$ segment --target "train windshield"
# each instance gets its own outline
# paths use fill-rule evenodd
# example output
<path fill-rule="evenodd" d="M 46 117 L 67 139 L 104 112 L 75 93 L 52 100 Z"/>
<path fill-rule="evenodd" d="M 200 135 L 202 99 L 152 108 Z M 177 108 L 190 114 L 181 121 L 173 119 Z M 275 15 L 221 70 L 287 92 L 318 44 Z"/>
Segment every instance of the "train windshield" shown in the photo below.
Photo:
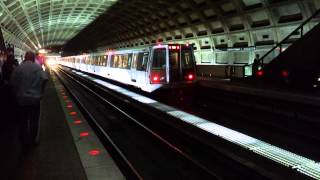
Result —
<path fill-rule="evenodd" d="M 166 49 L 164 48 L 158 48 L 160 49 L 155 49 L 153 58 L 152 69 L 165 69 L 166 63 Z"/>
<path fill-rule="evenodd" d="M 151 83 L 162 83 L 166 82 L 166 53 L 166 48 L 156 48 L 158 49 L 154 49 L 153 57 L 152 61 L 151 76 L 151 80 L 150 78 Z"/>
<path fill-rule="evenodd" d="M 191 49 L 183 49 L 181 53 L 182 55 L 181 60 L 182 68 L 186 69 L 191 68 L 193 69 L 194 65 L 194 62 L 192 53 Z"/>

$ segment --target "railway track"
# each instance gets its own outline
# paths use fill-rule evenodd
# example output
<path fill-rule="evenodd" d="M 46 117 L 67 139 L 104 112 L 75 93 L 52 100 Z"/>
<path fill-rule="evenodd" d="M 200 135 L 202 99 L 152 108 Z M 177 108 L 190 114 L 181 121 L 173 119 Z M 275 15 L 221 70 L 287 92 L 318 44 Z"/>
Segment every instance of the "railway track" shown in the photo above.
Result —
<path fill-rule="evenodd" d="M 207 169 L 182 152 L 179 148 L 167 141 L 155 132 L 138 121 L 141 121 L 133 117 L 121 109 L 119 104 L 114 104 L 101 95 L 95 92 L 89 87 L 63 71 L 56 72 L 60 79 L 72 95 L 77 101 L 87 116 L 90 117 L 91 122 L 99 132 L 98 134 L 106 141 L 105 144 L 109 148 L 111 144 L 113 148 L 113 154 L 117 154 L 117 162 L 121 161 L 122 166 L 128 179 L 198 179 L 221 179 L 220 177 Z"/>
<path fill-rule="evenodd" d="M 115 139 L 121 139 L 122 136 L 130 137 L 129 143 L 124 143 L 128 146 L 121 145 L 123 151 L 130 151 L 122 154 L 130 155 L 124 159 L 130 159 L 129 164 L 140 172 L 138 177 L 143 177 L 143 179 L 155 179 L 154 174 L 160 174 L 159 179 L 167 178 L 172 179 L 173 177 L 187 179 L 232 179 L 240 177 L 248 179 L 281 179 L 289 175 L 295 175 L 293 179 L 300 179 L 301 175 L 280 166 L 268 160 L 252 154 L 238 147 L 224 141 L 218 138 L 209 137 L 207 134 L 186 126 L 175 121 L 154 110 L 148 109 L 141 104 L 137 104 L 129 99 L 104 88 L 97 84 L 66 70 L 60 69 L 58 75 L 65 85 L 79 101 L 84 109 L 89 113 L 89 117 L 98 123 L 100 131 L 106 132 L 105 128 L 112 128 L 107 132 L 115 133 Z M 120 117 L 125 116 L 118 121 L 119 115 L 114 115 L 110 118 L 105 114 L 113 114 L 104 109 L 108 106 L 123 113 Z M 140 130 L 127 130 L 128 133 L 124 133 L 123 126 L 128 126 L 130 124 Z M 131 143 L 137 141 L 143 142 L 138 148 L 131 148 Z M 127 140 L 123 137 L 120 141 L 120 144 Z M 83 100 L 81 96 L 87 96 L 87 100 Z M 142 133 L 141 137 L 136 137 L 138 133 Z M 146 163 L 151 160 L 158 163 Z M 258 167 L 260 162 L 264 167 Z M 153 145 L 146 145 L 145 142 L 150 143 Z M 151 155 L 144 158 L 145 154 Z M 154 161 L 160 157 L 161 160 Z M 137 157 L 143 158 L 140 161 Z M 162 158 L 167 158 L 164 162 Z M 160 148 L 168 149 L 165 151 Z M 81 89 L 87 89 L 81 92 Z M 100 105 L 96 104 L 100 101 Z M 94 98 L 89 96 L 96 96 Z M 167 155 L 165 157 L 161 154 Z M 139 149 L 143 147 L 143 150 Z M 134 151 L 129 150 L 134 149 Z"/>

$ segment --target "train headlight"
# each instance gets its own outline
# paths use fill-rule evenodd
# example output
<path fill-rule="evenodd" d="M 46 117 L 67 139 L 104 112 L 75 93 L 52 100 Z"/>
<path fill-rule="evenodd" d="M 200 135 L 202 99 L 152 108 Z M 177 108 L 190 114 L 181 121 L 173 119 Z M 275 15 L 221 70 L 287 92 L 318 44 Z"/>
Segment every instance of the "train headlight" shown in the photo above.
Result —
<path fill-rule="evenodd" d="M 52 59 L 48 59 L 46 62 L 47 65 L 49 66 L 53 66 L 57 64 L 57 61 Z"/>
<path fill-rule="evenodd" d="M 187 77 L 188 80 L 193 80 L 194 79 L 194 75 L 193 74 L 189 74 Z"/>
<path fill-rule="evenodd" d="M 160 82 L 160 77 L 157 75 L 153 75 L 151 79 L 151 83 L 155 84 Z"/>
<path fill-rule="evenodd" d="M 262 77 L 260 76 L 264 76 L 264 71 L 262 70 L 258 70 L 256 73 L 256 75 Z"/>
<path fill-rule="evenodd" d="M 285 70 L 284 69 L 281 73 L 282 77 L 287 78 L 289 77 L 289 71 Z"/>
<path fill-rule="evenodd" d="M 157 76 L 155 76 L 152 78 L 154 82 L 158 82 L 159 81 L 159 77 Z"/>

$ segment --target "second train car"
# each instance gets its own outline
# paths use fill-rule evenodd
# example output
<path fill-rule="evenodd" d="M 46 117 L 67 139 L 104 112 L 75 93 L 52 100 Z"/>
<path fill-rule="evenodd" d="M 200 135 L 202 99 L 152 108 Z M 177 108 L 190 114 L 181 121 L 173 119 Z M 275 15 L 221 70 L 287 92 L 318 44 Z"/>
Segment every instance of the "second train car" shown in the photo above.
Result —
<path fill-rule="evenodd" d="M 158 45 L 150 46 L 145 48 L 137 49 L 115 50 L 102 53 L 96 53 L 92 54 L 66 57 L 61 58 L 58 63 L 62 65 L 108 78 L 119 82 L 137 87 L 147 92 L 152 92 L 161 88 L 170 88 L 181 87 L 193 84 L 196 80 L 196 65 L 192 47 L 187 44 L 170 44 L 166 45 Z"/>

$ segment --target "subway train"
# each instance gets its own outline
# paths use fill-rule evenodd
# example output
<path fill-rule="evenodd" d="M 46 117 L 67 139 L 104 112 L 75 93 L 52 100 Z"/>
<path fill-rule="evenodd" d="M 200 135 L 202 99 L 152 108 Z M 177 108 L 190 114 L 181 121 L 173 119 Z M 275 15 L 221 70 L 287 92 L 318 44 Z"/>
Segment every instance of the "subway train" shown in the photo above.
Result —
<path fill-rule="evenodd" d="M 187 44 L 159 44 L 138 49 L 114 50 L 110 50 L 106 52 L 75 56 L 63 57 L 58 60 L 59 64 L 107 78 L 125 84 L 134 86 L 148 92 L 153 92 L 159 89 L 175 88 L 177 87 L 181 88 L 191 86 L 196 82 L 196 65 L 192 46 Z"/>

